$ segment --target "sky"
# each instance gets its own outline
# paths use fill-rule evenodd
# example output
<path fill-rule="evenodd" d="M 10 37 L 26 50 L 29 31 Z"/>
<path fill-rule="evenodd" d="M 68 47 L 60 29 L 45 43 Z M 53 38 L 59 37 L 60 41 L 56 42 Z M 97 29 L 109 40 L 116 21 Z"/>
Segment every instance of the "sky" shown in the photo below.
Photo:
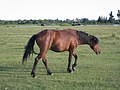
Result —
<path fill-rule="evenodd" d="M 63 19 L 61 20 L 69 19 L 73 19 L 80 18 L 78 19 L 84 18 L 88 18 L 90 20 L 97 20 L 99 16 L 108 17 L 109 17 L 109 13 L 112 11 L 115 18 L 117 19 L 117 13 L 119 9 L 120 11 L 120 0 L 0 0 L 0 19 L 3 20 L 15 20 L 22 19 L 20 20 L 29 19 Z"/>

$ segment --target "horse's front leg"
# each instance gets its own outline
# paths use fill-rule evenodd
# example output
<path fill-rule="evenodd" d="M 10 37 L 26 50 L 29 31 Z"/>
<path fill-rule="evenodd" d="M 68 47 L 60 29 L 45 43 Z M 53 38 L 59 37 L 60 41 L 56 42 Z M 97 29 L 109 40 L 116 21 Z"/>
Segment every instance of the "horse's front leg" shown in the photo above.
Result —
<path fill-rule="evenodd" d="M 68 65 L 67 71 L 70 73 L 72 73 L 71 62 L 72 56 L 73 55 L 69 52 Z"/>
<path fill-rule="evenodd" d="M 73 54 L 73 55 L 75 59 L 75 61 L 73 65 L 72 66 L 72 70 L 75 71 L 76 69 L 78 59 L 77 54 Z"/>

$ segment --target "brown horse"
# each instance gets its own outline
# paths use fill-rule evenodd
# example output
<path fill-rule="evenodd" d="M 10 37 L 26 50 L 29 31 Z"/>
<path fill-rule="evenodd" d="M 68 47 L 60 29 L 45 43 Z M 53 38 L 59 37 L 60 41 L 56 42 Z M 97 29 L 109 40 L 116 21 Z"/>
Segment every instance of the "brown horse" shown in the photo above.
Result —
<path fill-rule="evenodd" d="M 99 42 L 99 41 L 95 36 L 87 34 L 87 33 L 80 31 L 79 31 L 72 29 L 66 29 L 62 30 L 44 30 L 38 33 L 33 35 L 28 42 L 25 48 L 25 52 L 23 56 L 22 63 L 28 59 L 26 58 L 29 58 L 32 53 L 36 53 L 34 52 L 34 48 L 35 40 L 40 49 L 40 51 L 38 55 L 35 59 L 33 67 L 31 74 L 34 78 L 36 75 L 36 67 L 38 63 L 38 62 L 42 57 L 42 60 L 44 64 L 47 71 L 48 76 L 49 75 L 52 75 L 52 73 L 48 67 L 47 62 L 46 55 L 48 50 L 51 50 L 57 52 L 62 52 L 67 51 L 69 52 L 68 65 L 67 69 L 70 74 L 73 71 L 75 71 L 77 63 L 77 57 L 78 59 L 76 52 L 75 54 L 75 50 L 78 45 L 87 44 L 88 44 L 95 53 L 98 54 L 100 53 Z M 74 64 L 73 64 L 71 68 L 71 61 L 72 55 L 74 56 L 75 60 Z"/>

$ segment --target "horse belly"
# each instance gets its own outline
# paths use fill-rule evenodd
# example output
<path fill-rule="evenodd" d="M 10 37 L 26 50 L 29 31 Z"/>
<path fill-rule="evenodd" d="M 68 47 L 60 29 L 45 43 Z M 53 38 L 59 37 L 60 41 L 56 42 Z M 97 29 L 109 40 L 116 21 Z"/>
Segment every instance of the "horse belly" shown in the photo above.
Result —
<path fill-rule="evenodd" d="M 69 49 L 69 44 L 65 43 L 64 44 L 62 43 L 57 43 L 53 45 L 52 43 L 50 50 L 51 49 L 53 51 L 57 52 L 61 52 L 66 51 Z"/>

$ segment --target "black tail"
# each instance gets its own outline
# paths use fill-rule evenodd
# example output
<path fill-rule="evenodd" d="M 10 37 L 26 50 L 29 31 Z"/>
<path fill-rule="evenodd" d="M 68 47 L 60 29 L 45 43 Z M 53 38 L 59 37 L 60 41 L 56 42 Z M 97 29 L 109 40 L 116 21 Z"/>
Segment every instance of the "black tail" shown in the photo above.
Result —
<path fill-rule="evenodd" d="M 26 60 L 27 62 L 27 58 L 29 58 L 31 54 L 35 53 L 34 50 L 34 46 L 37 35 L 35 33 L 29 40 L 25 48 L 25 51 L 22 59 L 22 63 L 23 65 Z"/>

